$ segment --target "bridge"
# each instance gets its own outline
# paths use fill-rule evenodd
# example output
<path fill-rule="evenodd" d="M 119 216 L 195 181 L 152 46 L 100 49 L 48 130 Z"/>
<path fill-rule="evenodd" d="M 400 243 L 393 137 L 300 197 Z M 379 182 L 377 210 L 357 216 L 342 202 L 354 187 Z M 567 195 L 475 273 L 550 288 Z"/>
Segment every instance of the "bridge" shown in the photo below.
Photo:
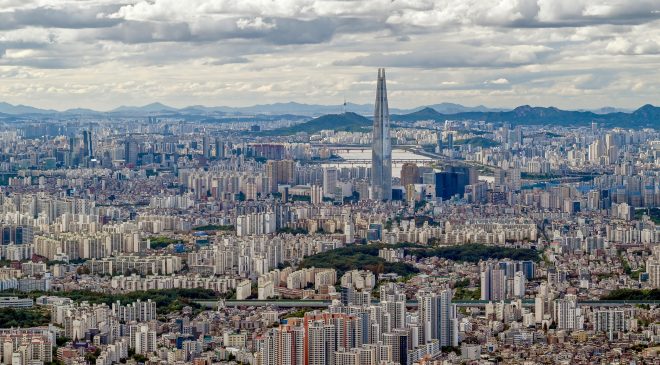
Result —
<path fill-rule="evenodd" d="M 338 164 L 336 165 L 369 165 L 373 162 L 371 159 L 347 159 L 343 160 L 321 161 L 317 162 L 330 165 Z M 426 158 L 405 158 L 403 159 L 392 159 L 392 164 L 415 163 L 432 163 L 436 161 Z"/>
<path fill-rule="evenodd" d="M 223 304 L 227 307 L 245 307 L 249 306 L 260 307 L 266 307 L 270 306 L 282 308 L 328 308 L 332 302 L 328 300 L 291 300 L 283 299 L 281 300 L 225 300 Z M 637 305 L 651 305 L 660 306 L 660 300 L 588 300 L 586 301 L 578 301 L 578 306 L 589 307 L 617 307 Z M 456 300 L 451 302 L 458 307 L 484 307 L 490 302 L 485 300 Z M 217 308 L 219 301 L 196 301 L 197 304 L 207 308 Z M 521 304 L 525 307 L 534 307 L 534 299 L 524 299 Z M 408 301 L 405 305 L 409 308 L 416 308 L 418 305 L 417 301 Z M 372 305 L 378 305 L 380 301 L 372 301 Z M 505 303 L 510 303 L 513 301 L 505 301 Z"/>
<path fill-rule="evenodd" d="M 372 146 L 363 144 L 329 144 L 311 143 L 310 145 L 313 147 L 322 148 L 326 148 L 332 151 L 339 152 L 351 152 L 355 151 L 366 152 L 372 150 Z M 433 152 L 429 152 L 424 150 L 418 145 L 410 144 L 412 145 L 393 145 L 392 148 L 394 150 L 401 150 L 413 153 L 427 157 L 435 159 L 448 159 L 446 156 L 437 154 Z"/>

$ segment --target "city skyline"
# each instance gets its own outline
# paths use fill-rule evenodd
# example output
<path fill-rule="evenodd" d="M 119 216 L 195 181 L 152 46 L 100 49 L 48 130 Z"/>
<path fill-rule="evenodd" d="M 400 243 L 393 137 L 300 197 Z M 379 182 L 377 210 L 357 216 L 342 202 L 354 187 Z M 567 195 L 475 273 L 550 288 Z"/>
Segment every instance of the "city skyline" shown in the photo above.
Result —
<path fill-rule="evenodd" d="M 576 118 L 590 113 L 556 113 L 556 122 L 464 120 L 429 119 L 428 111 L 392 119 L 391 134 L 385 69 L 378 69 L 373 120 L 353 114 L 325 116 L 301 123 L 298 117 L 282 115 L 267 119 L 229 117 L 222 120 L 179 113 L 77 114 L 8 116 L 0 126 L 0 230 L 0 360 L 11 364 L 58 363 L 110 365 L 124 361 L 137 363 L 259 365 L 427 365 L 472 363 L 581 362 L 642 363 L 657 358 L 660 274 L 660 136 L 654 107 L 640 108 L 635 124 L 604 117 L 603 124 Z M 491 113 L 511 119 L 517 112 Z M 393 166 L 401 174 L 386 177 Z"/>
<path fill-rule="evenodd" d="M 409 365 L 656 364 L 660 358 L 660 104 L 660 3 L 655 0 L 119 0 L 0 0 L 0 365 L 62 365 L 167 364 L 180 365 Z"/>
<path fill-rule="evenodd" d="M 294 101 L 332 105 L 345 99 L 360 104 L 369 103 L 373 84 L 368 70 L 383 65 L 397 82 L 390 84 L 399 108 L 444 102 L 509 108 L 525 104 L 579 109 L 612 106 L 633 109 L 656 100 L 660 81 L 656 66 L 660 55 L 660 5 L 653 1 L 622 2 L 618 1 L 481 1 L 468 4 L 461 1 L 369 1 L 347 2 L 308 0 L 230 2 L 195 0 L 184 5 L 171 0 L 114 2 L 103 0 L 90 2 L 4 0 L 0 14 L 0 92 L 5 102 L 59 109 L 82 107 L 106 111 L 121 105 L 142 105 L 157 101 L 177 107 L 200 104 L 237 106 Z"/>

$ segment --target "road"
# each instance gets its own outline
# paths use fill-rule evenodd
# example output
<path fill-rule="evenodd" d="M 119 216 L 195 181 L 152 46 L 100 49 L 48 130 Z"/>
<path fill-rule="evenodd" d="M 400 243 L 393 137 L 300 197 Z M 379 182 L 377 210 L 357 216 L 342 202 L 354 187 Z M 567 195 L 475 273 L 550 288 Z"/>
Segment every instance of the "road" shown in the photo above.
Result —
<path fill-rule="evenodd" d="M 282 308 L 307 307 L 308 308 L 327 308 L 331 303 L 330 301 L 318 300 L 288 300 L 226 300 L 224 305 L 230 307 L 253 306 L 276 306 Z M 647 300 L 643 301 L 627 300 L 595 300 L 591 301 L 579 301 L 578 305 L 582 306 L 597 307 L 614 307 L 634 305 L 660 305 L 660 300 Z M 476 300 L 457 300 L 452 302 L 459 307 L 485 307 L 488 301 Z M 197 301 L 197 303 L 205 307 L 216 308 L 219 302 L 215 301 Z M 534 299 L 526 299 L 522 301 L 524 307 L 534 307 Z M 407 307 L 414 308 L 418 305 L 416 301 L 407 301 Z M 378 301 L 373 301 L 372 304 L 378 304 Z"/>

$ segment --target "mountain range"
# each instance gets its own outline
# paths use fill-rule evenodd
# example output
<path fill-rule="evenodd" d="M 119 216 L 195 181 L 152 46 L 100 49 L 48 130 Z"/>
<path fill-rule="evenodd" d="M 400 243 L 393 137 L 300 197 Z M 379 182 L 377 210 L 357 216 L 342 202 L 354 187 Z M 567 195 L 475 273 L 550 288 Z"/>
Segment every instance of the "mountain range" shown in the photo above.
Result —
<path fill-rule="evenodd" d="M 513 125 L 533 125 L 548 124 L 570 126 L 589 126 L 593 122 L 598 122 L 601 126 L 612 127 L 639 128 L 660 128 L 660 108 L 650 105 L 646 105 L 630 113 L 617 112 L 604 114 L 598 114 L 593 112 L 567 111 L 551 108 L 532 107 L 525 105 L 509 111 L 467 112 L 448 114 L 441 113 L 429 107 L 408 114 L 391 114 L 391 120 L 397 124 L 404 124 L 419 121 L 432 120 L 439 123 L 449 120 L 474 120 L 498 123 L 507 122 Z M 324 130 L 361 131 L 368 130 L 373 120 L 351 112 L 340 114 L 331 114 L 289 127 L 264 132 L 271 135 L 289 135 L 302 132 L 310 134 Z"/>
<path fill-rule="evenodd" d="M 84 108 L 77 108 L 60 111 L 49 109 L 42 109 L 24 105 L 14 105 L 4 102 L 0 102 L 0 113 L 12 115 L 37 115 L 41 114 L 52 115 L 109 115 L 156 114 L 171 113 L 175 114 L 252 115 L 260 114 L 267 115 L 279 115 L 288 114 L 313 117 L 329 114 L 337 114 L 345 112 L 351 112 L 363 115 L 373 115 L 373 104 L 358 104 L 350 103 L 335 105 L 307 104 L 292 102 L 284 103 L 262 104 L 244 107 L 231 107 L 223 106 L 211 107 L 199 105 L 194 105 L 181 108 L 172 107 L 158 102 L 140 106 L 121 106 L 108 111 L 101 111 Z M 468 112 L 497 112 L 511 110 L 504 108 L 492 108 L 481 105 L 471 107 L 453 103 L 441 103 L 407 109 L 391 108 L 390 112 L 394 114 L 405 114 L 415 112 L 427 108 L 431 108 L 440 113 L 447 114 L 454 114 Z M 617 111 L 624 111 L 615 108 L 607 107 L 593 111 L 597 113 L 605 113 Z"/>
<path fill-rule="evenodd" d="M 433 120 L 437 122 L 448 120 L 475 120 L 498 123 L 507 122 L 513 125 L 533 125 L 548 124 L 569 126 L 586 125 L 596 122 L 603 126 L 612 127 L 645 128 L 660 128 L 660 108 L 647 104 L 636 110 L 628 113 L 618 111 L 603 114 L 599 114 L 589 111 L 567 111 L 552 107 L 532 107 L 528 105 L 520 106 L 510 111 L 484 112 L 466 112 L 451 114 L 440 113 L 432 108 L 425 108 L 412 113 L 391 116 L 392 121 L 410 122 L 421 120 Z"/>
<path fill-rule="evenodd" d="M 306 120 L 306 122 L 287 129 L 286 133 L 303 132 L 311 133 L 324 129 L 357 130 L 367 126 L 362 117 L 372 115 L 372 106 L 368 104 L 350 104 L 335 106 L 297 103 L 293 102 L 257 105 L 250 107 L 209 107 L 198 105 L 181 108 L 175 108 L 159 103 L 153 103 L 139 107 L 123 106 L 104 112 L 80 108 L 61 111 L 36 108 L 24 105 L 13 105 L 0 102 L 0 118 L 8 121 L 15 120 L 33 119 L 41 117 L 70 117 L 75 116 L 98 117 L 143 117 L 150 116 L 167 117 L 218 122 L 242 120 L 266 121 L 280 119 Z M 471 107 L 450 103 L 442 103 L 424 107 L 409 109 L 391 109 L 391 121 L 403 123 L 424 120 L 440 122 L 447 120 L 481 120 L 494 123 L 507 122 L 516 125 L 554 124 L 559 125 L 589 125 L 593 122 L 610 127 L 647 128 L 660 128 L 660 108 L 649 104 L 630 112 L 608 107 L 590 111 L 579 110 L 575 111 L 563 110 L 553 107 L 534 107 L 527 105 L 520 106 L 510 110 L 481 106 Z"/>

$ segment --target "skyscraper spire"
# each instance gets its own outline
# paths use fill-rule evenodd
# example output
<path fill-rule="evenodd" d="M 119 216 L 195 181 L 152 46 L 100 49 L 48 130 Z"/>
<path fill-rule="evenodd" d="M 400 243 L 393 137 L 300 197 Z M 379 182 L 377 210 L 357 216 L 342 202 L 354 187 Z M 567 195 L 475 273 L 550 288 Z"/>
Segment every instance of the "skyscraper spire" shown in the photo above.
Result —
<path fill-rule="evenodd" d="M 374 200 L 389 201 L 392 199 L 392 186 L 391 144 L 390 133 L 390 122 L 385 75 L 385 69 L 381 67 L 378 71 L 377 85 L 373 129 L 372 166 L 372 182 L 373 196 Z"/>

